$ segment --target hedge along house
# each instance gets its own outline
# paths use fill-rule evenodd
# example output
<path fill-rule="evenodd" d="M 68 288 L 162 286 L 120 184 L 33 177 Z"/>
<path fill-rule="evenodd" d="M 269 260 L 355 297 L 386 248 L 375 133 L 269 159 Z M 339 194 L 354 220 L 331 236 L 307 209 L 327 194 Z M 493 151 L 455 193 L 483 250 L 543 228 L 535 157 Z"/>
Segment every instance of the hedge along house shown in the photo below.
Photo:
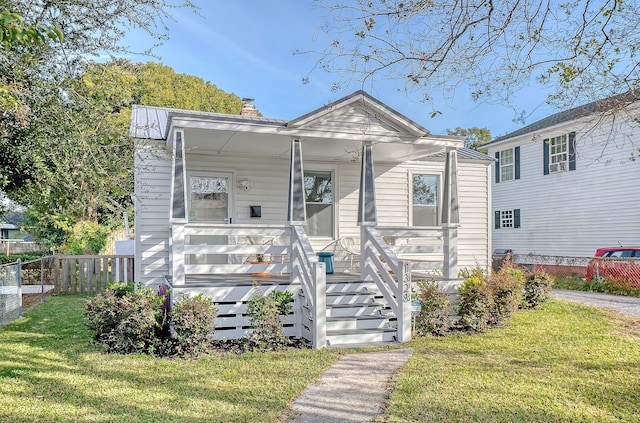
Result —
<path fill-rule="evenodd" d="M 249 323 L 245 312 L 254 281 L 265 291 L 288 290 L 295 294 L 293 313 L 285 318 L 285 335 L 308 338 L 316 348 L 336 344 L 393 341 L 403 342 L 410 339 L 410 309 L 412 282 L 433 275 L 450 289 L 456 286 L 459 267 L 490 266 L 490 165 L 494 159 L 464 148 L 460 137 L 432 135 L 429 131 L 360 90 L 340 100 L 289 121 L 257 117 L 253 105 L 246 105 L 241 116 L 141 106 L 133 107 L 131 133 L 136 143 L 135 279 L 149 286 L 171 283 L 173 294 L 202 293 L 213 298 L 219 307 L 215 336 L 220 339 L 247 336 Z M 332 261 L 318 256 L 319 252 L 332 253 Z"/>

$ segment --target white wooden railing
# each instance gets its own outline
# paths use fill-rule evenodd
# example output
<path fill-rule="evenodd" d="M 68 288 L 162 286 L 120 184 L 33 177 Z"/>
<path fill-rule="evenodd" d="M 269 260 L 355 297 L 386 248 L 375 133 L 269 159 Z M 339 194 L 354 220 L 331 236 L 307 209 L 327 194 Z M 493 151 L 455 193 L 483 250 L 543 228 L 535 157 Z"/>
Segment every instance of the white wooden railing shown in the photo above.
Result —
<path fill-rule="evenodd" d="M 362 245 L 360 262 L 361 276 L 362 280 L 370 280 L 375 282 L 378 289 L 382 294 L 395 315 L 398 323 L 397 336 L 399 342 L 408 342 L 411 337 L 411 262 L 398 259 L 377 230 L 373 227 L 363 226 L 361 230 L 361 237 Z"/>
<path fill-rule="evenodd" d="M 269 225 L 191 224 L 174 224 L 172 228 L 172 251 L 171 258 L 172 280 L 174 285 L 183 285 L 186 278 L 209 275 L 258 274 L 267 272 L 276 275 L 289 273 L 290 228 L 283 226 Z M 265 256 L 265 261 L 257 261 L 259 255 Z"/>
<path fill-rule="evenodd" d="M 320 348 L 326 345 L 326 284 L 325 263 L 318 262 L 312 247 L 302 227 L 295 226 L 291 227 L 273 225 L 217 224 L 189 224 L 174 224 L 172 228 L 172 250 L 170 267 L 172 271 L 172 283 L 176 288 L 185 284 L 187 280 L 196 280 L 212 275 L 223 275 L 255 277 L 257 275 L 288 275 L 291 286 L 299 285 L 303 293 L 298 302 L 296 330 L 297 336 L 311 340 L 314 348 Z M 259 255 L 265 258 L 261 263 L 256 260 Z"/>
<path fill-rule="evenodd" d="M 295 225 L 291 230 L 291 283 L 300 283 L 303 294 L 298 302 L 300 309 L 301 323 L 298 336 L 311 340 L 315 349 L 324 347 L 326 343 L 326 280 L 325 263 L 319 262 L 316 258 L 312 247 L 303 228 Z"/>

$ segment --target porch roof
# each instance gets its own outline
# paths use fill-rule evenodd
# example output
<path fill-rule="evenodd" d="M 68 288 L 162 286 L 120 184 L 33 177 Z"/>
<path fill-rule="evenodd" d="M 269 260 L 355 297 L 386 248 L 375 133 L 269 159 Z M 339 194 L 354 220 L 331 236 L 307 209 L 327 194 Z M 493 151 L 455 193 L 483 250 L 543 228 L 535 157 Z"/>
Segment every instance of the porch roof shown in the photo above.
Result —
<path fill-rule="evenodd" d="M 359 160 L 362 142 L 369 142 L 373 144 L 377 161 L 400 161 L 415 160 L 451 148 L 463 147 L 463 138 L 455 136 L 433 135 L 428 130 L 363 92 L 358 91 L 342 99 L 292 120 L 275 119 L 142 106 L 133 106 L 130 133 L 133 138 L 167 140 L 167 148 L 171 148 L 171 138 L 174 131 L 179 129 L 184 131 L 185 146 L 189 152 L 213 153 L 223 155 L 247 155 L 287 159 L 289 155 L 291 138 L 301 140 L 305 159 L 347 161 Z"/>

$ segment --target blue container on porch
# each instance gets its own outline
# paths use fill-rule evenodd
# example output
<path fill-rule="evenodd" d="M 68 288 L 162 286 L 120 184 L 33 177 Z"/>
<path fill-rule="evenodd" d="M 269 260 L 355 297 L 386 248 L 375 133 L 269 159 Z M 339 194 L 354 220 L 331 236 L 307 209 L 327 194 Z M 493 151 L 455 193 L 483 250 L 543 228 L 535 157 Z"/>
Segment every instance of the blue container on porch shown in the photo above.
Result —
<path fill-rule="evenodd" d="M 318 252 L 317 255 L 319 256 L 319 260 L 320 262 L 324 262 L 326 265 L 326 274 L 333 274 L 334 272 L 333 259 L 334 253 L 332 252 Z"/>

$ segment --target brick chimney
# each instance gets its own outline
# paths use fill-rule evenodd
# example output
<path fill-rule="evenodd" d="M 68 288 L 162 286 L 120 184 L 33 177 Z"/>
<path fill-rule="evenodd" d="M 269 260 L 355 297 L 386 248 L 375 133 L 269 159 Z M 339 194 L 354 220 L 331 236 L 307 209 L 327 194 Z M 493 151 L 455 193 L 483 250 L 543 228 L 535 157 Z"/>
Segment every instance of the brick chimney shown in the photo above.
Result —
<path fill-rule="evenodd" d="M 253 104 L 254 99 L 250 98 L 244 98 L 242 99 L 243 103 L 244 103 L 240 114 L 243 116 L 251 116 L 256 117 L 257 115 L 257 111 L 254 105 Z"/>

